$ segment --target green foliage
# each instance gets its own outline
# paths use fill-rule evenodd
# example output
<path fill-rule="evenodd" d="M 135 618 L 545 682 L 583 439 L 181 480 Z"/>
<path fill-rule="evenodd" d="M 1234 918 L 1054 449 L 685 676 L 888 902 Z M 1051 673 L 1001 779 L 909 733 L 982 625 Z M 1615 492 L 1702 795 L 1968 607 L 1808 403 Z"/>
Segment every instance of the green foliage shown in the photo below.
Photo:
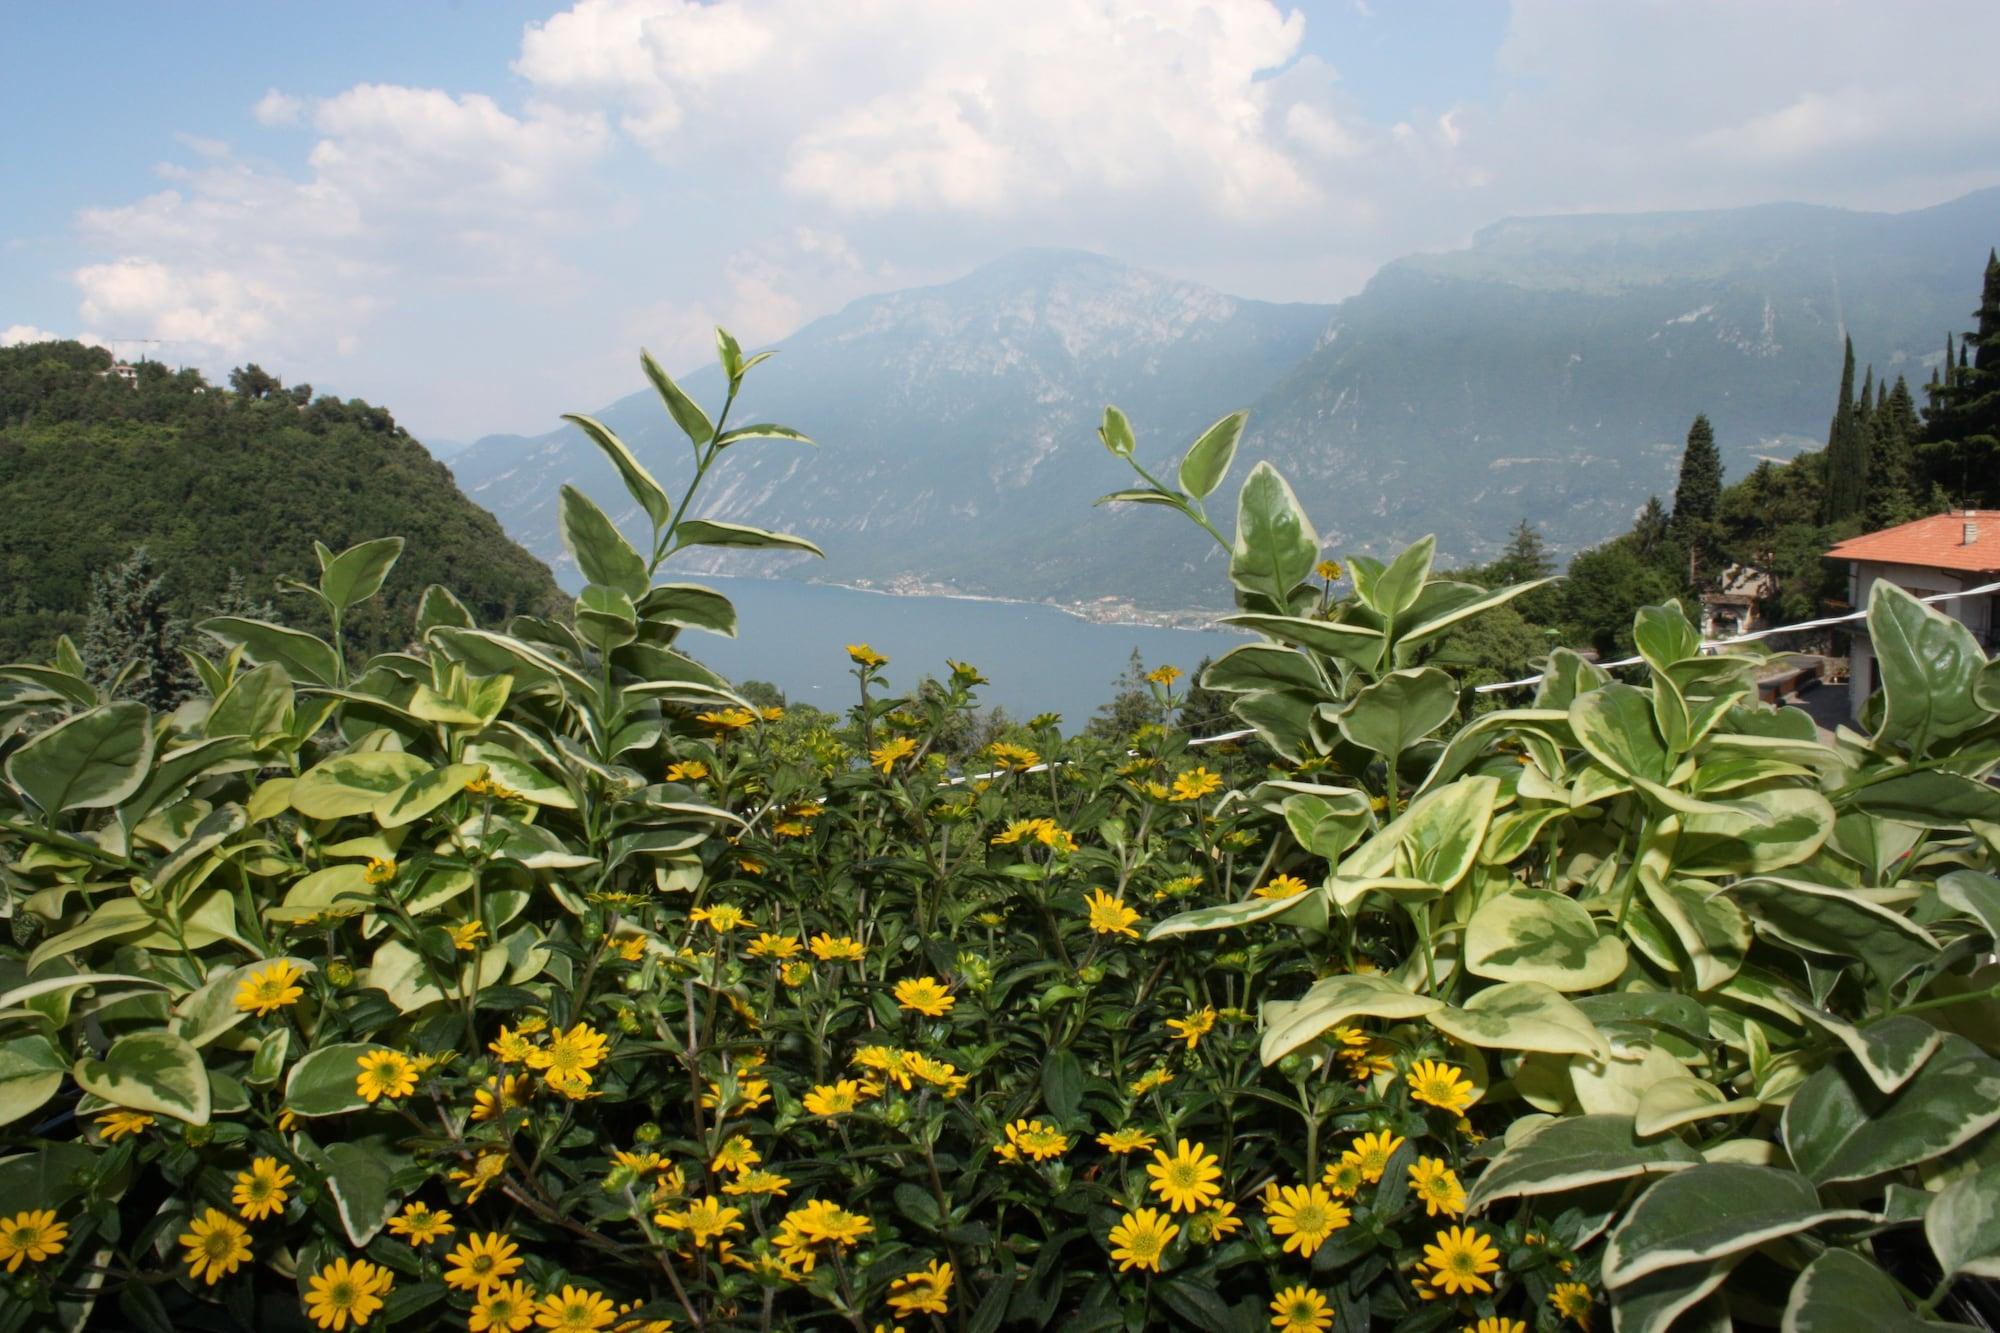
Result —
<path fill-rule="evenodd" d="M 454 1247 L 503 1236 L 546 1317 L 580 1301 L 622 1326 L 861 1328 L 936 1315 L 969 1328 L 1268 1328 L 1302 1287 L 1347 1326 L 1423 1331 L 1500 1320 L 1665 1328 L 1685 1309 L 1835 1328 L 1840 1308 L 1915 1328 L 1994 1263 L 1997 978 L 2000 685 L 1937 612 L 1883 589 L 1870 612 L 1886 690 L 1873 731 L 1822 745 L 1807 718 L 1757 702 L 1753 657 L 1706 655 L 1676 604 L 1644 608 L 1629 630 L 1646 670 L 1626 683 L 1559 649 L 1532 701 L 1467 719 L 1444 649 L 1538 589 L 1437 576 L 1428 538 L 1390 560 L 1325 561 L 1284 478 L 1260 465 L 1241 489 L 1234 542 L 1205 519 L 1230 462 L 1211 441 L 1157 498 L 1227 547 L 1243 625 L 1261 635 L 1200 672 L 1269 749 L 1189 748 L 1194 692 L 1167 670 L 1141 674 L 1158 712 L 1110 740 L 1036 717 L 953 763 L 980 728 L 973 666 L 897 691 L 882 655 L 853 644 L 855 706 L 840 719 L 726 683 L 678 650 L 687 624 L 734 625 L 720 593 L 660 581 L 720 450 L 749 358 L 717 336 L 730 391 L 715 416 L 658 374 L 664 409 L 688 437 L 695 483 L 655 516 L 648 477 L 620 470 L 653 531 L 621 547 L 576 503 L 573 542 L 597 573 L 566 620 L 521 615 L 497 630 L 440 587 L 418 595 L 403 647 L 350 662 L 333 638 L 375 614 L 418 549 L 373 539 L 318 552 L 327 636 L 241 614 L 206 619 L 201 694 L 169 715 L 103 695 L 73 651 L 0 669 L 0 883 L 17 932 L 0 954 L 0 1125 L 10 1197 L 0 1331 L 99 1321 L 165 1329 L 332 1320 L 326 1290 L 365 1291 L 348 1324 L 454 1329 L 491 1297 Z M 1883 1273 L 1897 1230 L 1934 1253 L 1942 1280 L 1914 1295 Z M 242 1238 L 202 1277 L 202 1227 Z M 442 1210 L 453 1233 L 428 1244 L 417 1229 Z"/>
<path fill-rule="evenodd" d="M 405 646 L 423 588 L 448 583 L 475 616 L 492 623 L 517 613 L 550 614 L 562 600 L 547 570 L 508 539 L 493 519 L 458 493 L 449 473 L 379 407 L 326 397 L 303 403 L 296 392 L 232 393 L 206 385 L 198 374 L 145 363 L 134 388 L 99 375 L 110 363 L 106 353 L 70 342 L 0 348 L 0 500 L 10 513 L 36 518 L 0 526 L 0 659 L 45 655 L 58 635 L 82 633 L 93 580 L 144 543 L 163 586 L 165 614 L 189 620 L 248 609 L 215 607 L 234 583 L 239 598 L 262 604 L 278 596 L 290 624 L 325 624 L 325 609 L 277 590 L 321 577 L 313 536 L 338 549 L 387 532 L 401 534 L 410 546 L 396 579 L 342 627 L 345 645 L 361 655 Z"/>
<path fill-rule="evenodd" d="M 147 549 L 141 544 L 124 562 L 93 577 L 80 650 L 94 684 L 158 710 L 170 710 L 195 690 L 196 681 L 183 653 L 190 646 L 187 622 L 170 612 L 163 576 L 155 570 Z"/>

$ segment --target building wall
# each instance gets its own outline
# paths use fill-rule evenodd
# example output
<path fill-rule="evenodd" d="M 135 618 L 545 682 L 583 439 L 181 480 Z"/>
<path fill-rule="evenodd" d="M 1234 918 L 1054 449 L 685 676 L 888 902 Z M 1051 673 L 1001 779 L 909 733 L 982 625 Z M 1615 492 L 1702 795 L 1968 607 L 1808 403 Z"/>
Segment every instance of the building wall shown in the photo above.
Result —
<path fill-rule="evenodd" d="M 1858 608 L 1865 608 L 1874 583 L 1884 579 L 1921 598 L 1983 585 L 1994 580 L 1994 574 L 1942 570 L 1932 567 L 1861 561 L 1851 563 L 1850 601 Z M 1990 594 L 1934 604 L 1937 609 L 1968 627 L 1992 653 L 1995 637 L 2000 635 L 2000 600 Z M 1850 715 L 1858 721 L 1868 698 L 1880 685 L 1865 622 L 1855 622 L 1850 659 Z"/>

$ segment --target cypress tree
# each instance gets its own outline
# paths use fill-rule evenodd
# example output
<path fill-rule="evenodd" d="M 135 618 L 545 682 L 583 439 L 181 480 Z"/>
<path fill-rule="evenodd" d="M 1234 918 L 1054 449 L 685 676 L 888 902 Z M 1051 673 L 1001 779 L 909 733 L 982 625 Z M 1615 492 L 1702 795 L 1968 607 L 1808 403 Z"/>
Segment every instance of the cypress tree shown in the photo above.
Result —
<path fill-rule="evenodd" d="M 1976 505 L 2000 504 L 2000 257 L 1989 251 L 1976 330 L 1966 333 L 1957 344 L 1957 365 L 1947 365 L 1943 382 L 1925 415 L 1925 428 L 1919 454 L 1922 472 L 1920 484 L 1943 489 L 1961 503 Z"/>
<path fill-rule="evenodd" d="M 1978 349 L 1972 367 L 1981 372 L 2000 371 L 2000 252 L 1990 249 L 1984 276 L 1981 305 L 1976 313 L 1979 323 L 1975 336 Z"/>
<path fill-rule="evenodd" d="M 142 702 L 156 711 L 170 711 L 195 691 L 196 681 L 182 651 L 189 634 L 187 623 L 171 611 L 166 595 L 164 575 L 158 572 L 145 545 L 139 545 L 125 562 L 94 576 L 81 649 L 92 681 L 106 689 L 116 684 L 116 694 Z"/>
<path fill-rule="evenodd" d="M 1686 439 L 1669 527 L 1670 535 L 1686 548 L 1688 559 L 1688 581 L 1691 587 L 1697 580 L 1713 537 L 1722 488 L 1722 466 L 1709 419 L 1703 413 L 1694 419 Z"/>
<path fill-rule="evenodd" d="M 1855 363 L 1851 337 L 1845 343 L 1840 395 L 1831 425 L 1826 453 L 1826 483 L 1823 522 L 1836 524 L 1860 513 L 1864 508 L 1866 492 L 1865 466 L 1866 459 L 1858 426 L 1854 389 Z"/>

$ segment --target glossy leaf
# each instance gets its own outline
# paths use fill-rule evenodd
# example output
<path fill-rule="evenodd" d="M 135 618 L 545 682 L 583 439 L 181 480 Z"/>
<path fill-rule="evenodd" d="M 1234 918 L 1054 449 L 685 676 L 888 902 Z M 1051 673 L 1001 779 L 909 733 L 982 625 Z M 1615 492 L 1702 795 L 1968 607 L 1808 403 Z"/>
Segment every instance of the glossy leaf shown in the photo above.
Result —
<path fill-rule="evenodd" d="M 1584 1115 L 1549 1121 L 1518 1142 L 1512 1142 L 1482 1171 L 1468 1194 L 1468 1209 L 1475 1213 L 1502 1199 L 1556 1194 L 1635 1177 L 1683 1171 L 1702 1161 L 1698 1154 L 1678 1139 L 1669 1137 L 1643 1143 L 1636 1135 L 1632 1116 Z"/>
<path fill-rule="evenodd" d="M 1544 890 L 1519 890 L 1494 896 L 1478 909 L 1465 931 L 1465 968 L 1475 975 L 1502 981 L 1537 981 L 1560 991 L 1586 991 L 1607 985 L 1625 970 L 1626 948 L 1615 936 L 1601 935 L 1589 913 L 1567 896 Z"/>
<path fill-rule="evenodd" d="M 1360 689 L 1335 716 L 1336 725 L 1350 742 L 1384 756 L 1392 765 L 1412 745 L 1444 724 L 1457 711 L 1458 689 L 1452 678 L 1439 669 L 1427 667 L 1393 672 Z"/>
<path fill-rule="evenodd" d="M 1947 1034 L 1936 1053 L 1894 1093 L 1884 1094 L 1845 1060 L 1818 1069 L 1793 1096 L 1782 1122 L 1783 1140 L 1796 1168 L 1819 1184 L 1863 1179 L 1924 1162 L 1964 1144 L 2000 1120 L 2000 1064 L 1963 1038 Z"/>
<path fill-rule="evenodd" d="M 211 1113 L 210 1084 L 199 1052 L 185 1039 L 168 1031 L 133 1032 L 114 1041 L 102 1059 L 86 1058 L 78 1061 L 71 1072 L 77 1083 L 84 1090 L 120 1107 L 173 1117 L 193 1125 L 207 1125 Z"/>
<path fill-rule="evenodd" d="M 1969 1274 L 1989 1279 L 2000 1279 L 2000 1168 L 1989 1167 L 1954 1181 L 1934 1197 L 1924 1217 L 1925 1234 L 1944 1274 Z"/>
<path fill-rule="evenodd" d="M 794 535 L 774 532 L 750 526 L 711 520 L 683 520 L 676 529 L 676 539 L 680 546 L 702 545 L 754 549 L 788 549 L 804 551 L 823 558 L 825 553 L 812 542 Z"/>
<path fill-rule="evenodd" d="M 614 587 L 633 600 L 645 594 L 649 580 L 646 562 L 591 499 L 573 486 L 565 485 L 560 490 L 559 517 L 563 542 L 588 582 Z"/>
<path fill-rule="evenodd" d="M 294 680 L 324 685 L 336 684 L 341 676 L 340 661 L 332 646 L 312 634 L 268 622 L 240 617 L 214 617 L 200 622 L 198 628 L 229 647 L 241 647 L 250 659 L 259 663 L 278 663 Z"/>
<path fill-rule="evenodd" d="M 1925 1320 L 1910 1309 L 1897 1285 L 1876 1264 L 1853 1252 L 1836 1248 L 1827 1250 L 1807 1265 L 1791 1289 L 1780 1327 L 1784 1333 L 1915 1333 L 1960 1330 L 1971 1333 L 1971 1326 Z"/>
<path fill-rule="evenodd" d="M 1461 1008 L 1448 1005 L 1425 1016 L 1428 1022 L 1446 1035 L 1466 1044 L 1485 1048 L 1530 1051 L 1557 1054 L 1593 1054 L 1606 1059 L 1610 1052 L 1594 1023 L 1563 996 L 1548 986 L 1533 982 L 1513 982 L 1482 989 Z"/>
<path fill-rule="evenodd" d="M 366 541 L 346 549 L 330 560 L 323 559 L 320 586 L 321 594 L 338 614 L 370 599 L 378 592 L 404 549 L 404 538 L 396 536 Z"/>
<path fill-rule="evenodd" d="M 676 384 L 648 353 L 641 351 L 642 367 L 673 419 L 695 447 L 705 446 L 714 436 L 714 427 L 704 410 Z"/>
<path fill-rule="evenodd" d="M 1657 1181 L 1642 1195 L 1608 1236 L 1602 1260 L 1603 1281 L 1614 1289 L 1666 1269 L 1713 1262 L 1834 1219 L 1863 1217 L 1867 1214 L 1823 1208 L 1813 1184 L 1795 1172 L 1737 1164 L 1704 1163 Z"/>
<path fill-rule="evenodd" d="M 1239 411 L 1222 418 L 1206 430 L 1189 449 L 1179 465 L 1178 478 L 1181 491 L 1195 499 L 1204 499 L 1220 485 L 1233 459 L 1247 420 L 1247 412 Z"/>
<path fill-rule="evenodd" d="M 1877 744 L 1902 746 L 1918 757 L 1927 753 L 1935 742 L 1952 739 L 1988 720 L 1993 714 L 1975 699 L 1974 687 L 1988 661 L 1977 640 L 1964 625 L 1926 605 L 1889 580 L 1880 578 L 1872 586 L 1866 622 L 1884 698 L 1881 721 L 1873 737 Z"/>
<path fill-rule="evenodd" d="M 113 806 L 137 792 L 144 783 L 155 749 L 150 713 L 142 703 L 121 700 L 80 713 L 33 737 L 8 757 L 5 768 L 8 780 L 46 813 Z"/>
<path fill-rule="evenodd" d="M 1241 489 L 1229 567 L 1230 579 L 1241 592 L 1266 599 L 1272 607 L 1285 608 L 1292 588 L 1307 579 L 1319 557 L 1318 536 L 1286 480 L 1268 462 L 1260 461 L 1252 470 Z"/>
<path fill-rule="evenodd" d="M 1398 1021 L 1422 1017 L 1443 1007 L 1442 1000 L 1412 993 L 1383 978 L 1370 975 L 1340 975 L 1316 982 L 1298 1002 L 1267 1002 L 1261 1056 L 1267 1066 L 1352 1018 L 1362 1016 Z"/>

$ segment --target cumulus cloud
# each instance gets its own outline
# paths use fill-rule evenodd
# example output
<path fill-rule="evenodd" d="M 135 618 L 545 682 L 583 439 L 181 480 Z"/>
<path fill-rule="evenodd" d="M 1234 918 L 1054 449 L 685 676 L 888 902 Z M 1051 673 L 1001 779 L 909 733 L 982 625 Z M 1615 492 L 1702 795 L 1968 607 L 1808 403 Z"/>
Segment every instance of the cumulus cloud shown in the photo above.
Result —
<path fill-rule="evenodd" d="M 219 144 L 195 167 L 162 167 L 170 187 L 124 206 L 84 209 L 78 220 L 85 237 L 111 254 L 74 272 L 85 320 L 176 343 L 187 358 L 338 352 L 414 281 L 500 282 L 549 264 L 543 240 L 576 216 L 575 184 L 605 145 L 606 127 L 600 117 L 539 105 L 516 117 L 485 96 L 370 84 L 299 108 L 317 134 L 299 177 L 240 160 Z M 276 94 L 266 94 L 256 114 L 269 118 Z"/>
<path fill-rule="evenodd" d="M 4 347 L 43 342 L 62 340 L 63 335 L 28 324 L 18 323 L 0 329 L 0 347 Z"/>
<path fill-rule="evenodd" d="M 570 10 L 528 30 L 516 69 L 546 95 L 618 106 L 624 131 L 665 158 L 699 150 L 698 137 L 720 133 L 744 144 L 776 145 L 785 187 L 843 213 L 868 216 L 906 210 L 1021 215 L 1085 197 L 1163 187 L 1207 200 L 1220 212 L 1297 208 L 1315 198 L 1311 181 L 1292 158 L 1268 77 L 1295 61 L 1305 20 L 1264 0 L 1109 0 L 1091 5 L 1045 0 L 999 5 L 940 6 L 924 0 L 886 0 L 865 6 L 827 5 L 814 0 L 582 0 Z"/>

